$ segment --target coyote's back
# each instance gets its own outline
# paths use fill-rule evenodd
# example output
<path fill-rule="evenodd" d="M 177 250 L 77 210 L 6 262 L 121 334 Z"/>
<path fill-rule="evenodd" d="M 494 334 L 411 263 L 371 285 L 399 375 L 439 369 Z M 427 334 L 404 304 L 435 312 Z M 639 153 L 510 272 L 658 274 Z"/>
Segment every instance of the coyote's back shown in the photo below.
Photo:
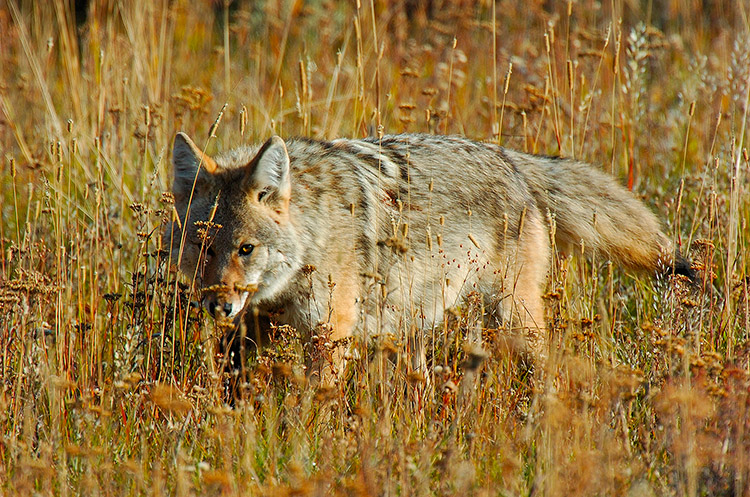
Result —
<path fill-rule="evenodd" d="M 550 262 L 550 230 L 554 231 L 558 246 L 582 246 L 638 270 L 657 271 L 659 267 L 690 271 L 660 229 L 658 220 L 641 202 L 609 176 L 582 162 L 529 155 L 457 137 L 406 134 L 358 140 L 343 139 L 330 141 L 273 138 L 260 147 L 243 147 L 209 158 L 185 134 L 177 134 L 174 147 L 174 190 L 180 221 L 167 230 L 165 239 L 186 275 L 196 274 L 205 291 L 204 303 L 212 314 L 222 313 L 235 320 L 250 305 L 262 311 L 284 310 L 278 319 L 309 332 L 322 322 L 333 325 L 333 338 L 413 329 L 430 330 L 442 321 L 444 310 L 458 304 L 469 292 L 480 292 L 495 322 L 524 330 L 532 348 L 543 358 L 544 315 L 541 294 Z"/>

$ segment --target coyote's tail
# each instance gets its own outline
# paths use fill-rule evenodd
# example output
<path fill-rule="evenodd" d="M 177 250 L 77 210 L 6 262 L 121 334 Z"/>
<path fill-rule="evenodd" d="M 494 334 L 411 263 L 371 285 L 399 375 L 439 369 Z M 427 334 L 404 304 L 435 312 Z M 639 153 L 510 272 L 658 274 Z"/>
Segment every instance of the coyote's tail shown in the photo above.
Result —
<path fill-rule="evenodd" d="M 549 211 L 555 220 L 556 243 L 571 250 L 583 248 L 587 255 L 591 255 L 594 251 L 633 269 L 655 272 L 673 272 L 695 278 L 689 262 L 680 255 L 669 238 L 664 234 L 655 215 L 629 191 L 617 183 L 615 179 L 587 164 L 571 160 L 518 154 L 513 160 L 526 178 L 542 211 Z"/>

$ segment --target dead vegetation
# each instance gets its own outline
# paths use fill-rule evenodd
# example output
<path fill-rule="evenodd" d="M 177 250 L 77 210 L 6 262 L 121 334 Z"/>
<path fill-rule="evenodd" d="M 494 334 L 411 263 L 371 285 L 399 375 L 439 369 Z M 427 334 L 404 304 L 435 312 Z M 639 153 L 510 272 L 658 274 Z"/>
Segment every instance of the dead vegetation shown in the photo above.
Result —
<path fill-rule="evenodd" d="M 2 165 L 0 184 L 0 495 L 750 495 L 750 318 L 748 260 L 748 97 L 750 90 L 750 11 L 744 2 L 471 2 L 456 0 L 336 2 L 326 1 L 143 2 L 91 1 L 85 13 L 68 1 L 0 0 L 0 145 Z M 240 375 L 222 372 L 221 328 L 196 305 L 197 293 L 177 278 L 159 241 L 162 226 L 171 215 L 169 150 L 175 132 L 183 129 L 202 139 L 209 152 L 276 134 L 333 137 L 398 132 L 457 133 L 527 151 L 570 156 L 600 164 L 644 198 L 700 273 L 700 288 L 692 289 L 681 279 L 628 274 L 604 261 L 557 255 L 549 283 L 550 373 L 544 382 L 533 382 L 526 363 L 503 331 L 482 327 L 481 302 L 466 302 L 429 347 L 430 377 L 409 372 L 410 344 L 400 331 L 353 344 L 346 379 L 334 387 L 311 388 L 302 370 L 303 354 L 330 354 L 325 328 L 305 346 L 289 327 L 275 328 L 270 347 L 249 356 Z M 240 398 L 232 409 L 223 402 L 230 384 Z M 481 350 L 468 336 L 481 329 Z"/>

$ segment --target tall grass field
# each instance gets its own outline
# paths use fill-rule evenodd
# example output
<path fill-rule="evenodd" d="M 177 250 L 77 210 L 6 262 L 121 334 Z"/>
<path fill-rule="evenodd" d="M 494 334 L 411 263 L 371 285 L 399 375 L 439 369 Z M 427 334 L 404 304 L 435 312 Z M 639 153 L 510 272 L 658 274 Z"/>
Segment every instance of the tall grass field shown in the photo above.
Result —
<path fill-rule="evenodd" d="M 497 0 L 267 0 L 82 0 L 0 0 L 0 496 L 715 496 L 750 496 L 750 4 L 745 0 Z M 221 340 L 226 330 L 200 307 L 200 290 L 176 270 L 160 235 L 175 213 L 171 187 L 171 147 L 176 132 L 185 131 L 209 153 L 278 136 L 330 139 L 408 132 L 455 134 L 528 152 L 577 158 L 613 175 L 647 204 L 697 273 L 696 285 L 676 276 L 631 273 L 601 257 L 556 251 L 545 291 L 549 356 L 542 380 L 505 329 L 489 326 L 480 296 L 468 298 L 427 338 L 427 372 L 412 370 L 413 346 L 404 329 L 353 339 L 344 377 L 332 385 L 314 385 L 304 375 L 306 360 L 331 348 L 324 335 L 311 337 L 284 326 L 271 328 L 267 347 L 249 352 L 240 370 L 231 372 Z"/>

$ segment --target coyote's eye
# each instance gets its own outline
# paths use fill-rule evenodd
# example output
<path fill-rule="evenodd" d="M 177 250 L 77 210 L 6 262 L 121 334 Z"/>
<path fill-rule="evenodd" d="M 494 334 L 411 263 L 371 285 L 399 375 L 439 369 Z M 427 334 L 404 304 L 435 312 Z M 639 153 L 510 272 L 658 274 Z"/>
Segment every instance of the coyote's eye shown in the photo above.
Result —
<path fill-rule="evenodd" d="M 254 245 L 250 244 L 245 244 L 240 246 L 239 251 L 239 255 L 242 256 L 247 256 L 251 254 L 254 248 Z"/>

